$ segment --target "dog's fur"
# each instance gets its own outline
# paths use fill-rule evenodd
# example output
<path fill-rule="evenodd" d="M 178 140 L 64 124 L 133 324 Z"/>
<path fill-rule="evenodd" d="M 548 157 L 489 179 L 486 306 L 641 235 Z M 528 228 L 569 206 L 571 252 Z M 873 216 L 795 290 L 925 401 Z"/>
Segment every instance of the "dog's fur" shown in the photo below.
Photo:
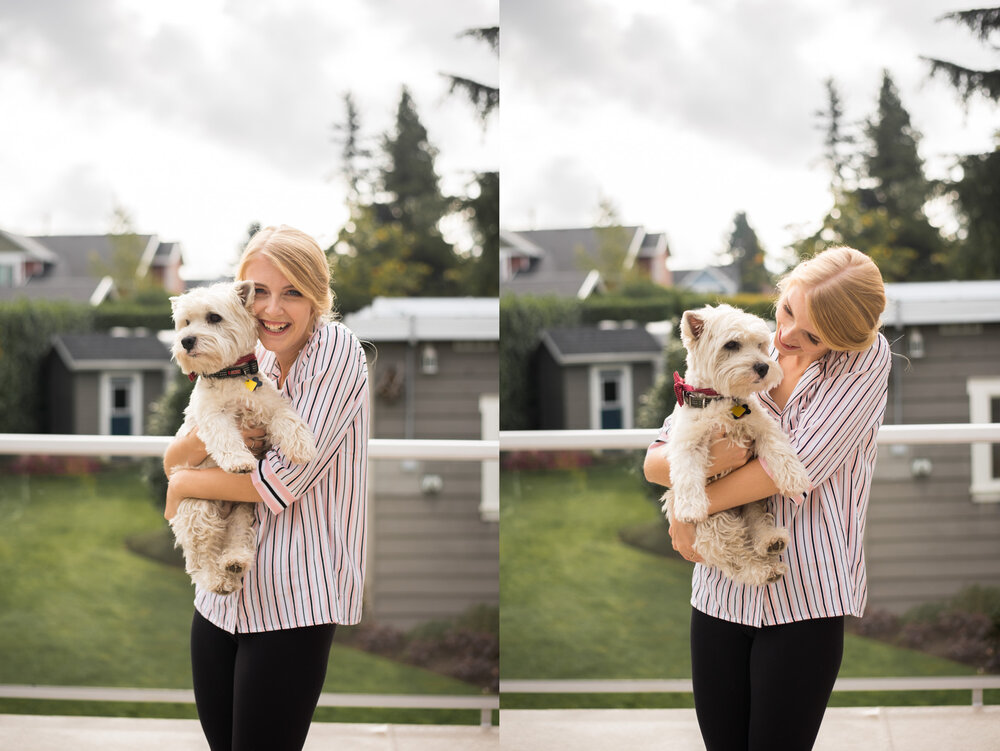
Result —
<path fill-rule="evenodd" d="M 276 444 L 290 461 L 300 464 L 312 460 L 316 451 L 311 431 L 263 373 L 252 376 L 209 377 L 254 352 L 257 339 L 257 322 L 252 313 L 254 286 L 250 280 L 195 289 L 171 300 L 176 332 L 172 354 L 184 372 L 198 377 L 188 405 L 181 433 L 196 431 L 208 450 L 208 457 L 199 467 L 219 467 L 231 473 L 250 473 L 258 459 L 247 449 L 240 429 L 244 426 L 259 426 L 267 431 L 267 440 L 261 452 Z M 244 572 L 251 566 L 257 553 L 254 504 L 185 499 L 170 522 L 178 546 L 183 548 L 187 572 L 198 586 L 222 595 L 240 590 Z"/>
<path fill-rule="evenodd" d="M 692 387 L 712 389 L 723 396 L 700 408 L 686 404 L 675 407 L 666 455 L 671 466 L 672 486 L 661 498 L 667 518 L 696 523 L 695 548 L 707 564 L 720 568 L 728 577 L 740 582 L 758 585 L 779 580 L 788 568 L 779 558 L 789 542 L 788 530 L 776 527 L 772 516 L 762 500 L 708 516 L 709 502 L 705 488 L 712 436 L 722 431 L 732 444 L 751 447 L 756 456 L 765 458 L 774 481 L 784 495 L 795 496 L 809 488 L 809 478 L 783 432 L 758 401 L 755 394 L 770 390 L 783 379 L 780 365 L 769 357 L 770 330 L 763 320 L 726 304 L 683 313 L 680 334 L 687 353 L 685 381 Z M 749 413 L 736 419 L 739 406 L 749 406 Z"/>

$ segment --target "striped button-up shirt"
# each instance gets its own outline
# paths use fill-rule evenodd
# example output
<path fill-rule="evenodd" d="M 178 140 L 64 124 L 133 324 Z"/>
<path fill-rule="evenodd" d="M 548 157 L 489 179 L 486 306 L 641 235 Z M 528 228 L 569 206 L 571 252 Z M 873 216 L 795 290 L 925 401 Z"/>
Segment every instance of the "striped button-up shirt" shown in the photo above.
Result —
<path fill-rule="evenodd" d="M 352 625 L 361 620 L 366 544 L 366 493 L 369 408 L 366 358 L 359 342 L 345 326 L 335 323 L 315 327 L 280 389 L 315 434 L 317 457 L 306 465 L 290 464 L 277 445 L 264 456 L 250 478 L 264 502 L 257 504 L 257 557 L 239 592 L 224 597 L 198 588 L 195 603 L 198 612 L 227 632 L 260 632 L 332 623 Z M 274 354 L 257 345 L 260 370 L 277 382 L 280 369 Z"/>
<path fill-rule="evenodd" d="M 759 586 L 739 584 L 724 576 L 718 568 L 695 564 L 691 604 L 696 609 L 714 617 L 751 626 L 773 625 L 814 618 L 863 614 L 867 599 L 866 567 L 862 545 L 871 483 L 877 454 L 876 437 L 884 416 L 891 359 L 890 347 L 881 333 L 870 348 L 861 352 L 831 352 L 810 365 L 802 375 L 783 410 L 765 393 L 759 400 L 780 424 L 808 473 L 812 486 L 809 492 L 795 499 L 776 495 L 767 500 L 777 525 L 789 529 L 791 541 L 783 556 L 789 571 L 775 583 Z M 671 421 L 669 416 L 651 450 L 661 446 L 668 439 Z M 778 356 L 772 344 L 771 357 Z"/>

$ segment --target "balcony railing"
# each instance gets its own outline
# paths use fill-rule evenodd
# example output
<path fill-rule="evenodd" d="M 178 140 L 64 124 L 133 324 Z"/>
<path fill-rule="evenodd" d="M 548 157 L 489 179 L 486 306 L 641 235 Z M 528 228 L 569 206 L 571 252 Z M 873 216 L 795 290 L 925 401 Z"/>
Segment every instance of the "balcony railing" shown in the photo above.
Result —
<path fill-rule="evenodd" d="M 152 436 L 53 435 L 46 434 L 0 434 L 0 455 L 14 455 L 156 457 L 162 456 L 171 438 Z M 495 695 L 430 695 L 322 693 L 319 702 L 320 707 L 346 707 L 479 710 L 482 726 L 492 726 L 492 713 L 499 709 L 499 697 Z M 194 704 L 193 691 L 184 689 L 156 689 L 66 686 L 0 685 L 0 698 Z M 479 440 L 419 440 L 371 439 L 369 445 L 369 459 L 405 459 L 451 461 L 497 461 L 499 456 L 499 441 Z"/>
<path fill-rule="evenodd" d="M 614 430 L 539 431 L 500 431 L 500 443 L 502 451 L 527 451 L 645 449 L 657 436 L 657 429 L 620 429 Z M 500 693 L 549 694 L 692 693 L 691 679 L 659 680 L 517 680 L 501 680 Z M 971 675 L 967 676 L 921 677 L 838 678 L 833 691 L 895 691 L 970 690 L 972 706 L 983 706 L 983 689 L 1000 689 L 1000 675 Z M 878 435 L 878 445 L 899 444 L 943 444 L 1000 443 L 1000 424 L 950 424 L 884 425 Z"/>

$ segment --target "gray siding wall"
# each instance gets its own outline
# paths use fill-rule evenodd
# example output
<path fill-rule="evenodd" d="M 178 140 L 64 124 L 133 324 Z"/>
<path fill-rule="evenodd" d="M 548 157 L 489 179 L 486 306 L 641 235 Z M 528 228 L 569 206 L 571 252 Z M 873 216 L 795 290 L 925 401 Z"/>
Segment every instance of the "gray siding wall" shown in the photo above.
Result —
<path fill-rule="evenodd" d="M 420 623 L 458 614 L 477 604 L 499 604 L 499 524 L 482 520 L 479 509 L 481 501 L 481 464 L 474 462 L 444 462 L 374 460 L 370 466 L 368 584 L 367 618 L 406 629 Z M 498 394 L 498 353 L 495 343 L 466 344 L 435 341 L 439 367 L 437 375 L 419 373 L 419 355 L 424 343 L 418 343 L 414 381 L 414 439 L 477 439 L 481 438 L 480 394 Z M 377 393 L 380 380 L 393 366 L 401 373 L 406 373 L 408 344 L 386 343 L 377 345 L 378 359 L 370 364 L 370 377 L 373 387 L 373 438 L 404 438 L 406 421 L 406 383 L 392 402 Z M 441 492 L 429 495 L 421 491 L 422 479 L 428 475 L 442 478 Z"/>
<path fill-rule="evenodd" d="M 929 445 L 925 446 L 881 446 L 873 485 L 866 532 L 870 606 L 901 612 L 917 604 L 944 599 L 972 584 L 1000 587 L 1000 504 L 975 502 L 970 495 L 971 471 L 970 445 Z M 921 326 L 927 356 L 917 359 L 894 358 L 885 424 L 966 423 L 970 418 L 966 384 L 968 377 L 1000 376 L 1000 324 L 989 324 L 976 328 Z M 933 465 L 929 477 L 913 478 L 911 469 L 914 459 L 929 459 Z M 900 336 L 900 330 L 890 327 L 884 332 L 891 341 Z M 904 352 L 908 328 L 893 351 Z"/>

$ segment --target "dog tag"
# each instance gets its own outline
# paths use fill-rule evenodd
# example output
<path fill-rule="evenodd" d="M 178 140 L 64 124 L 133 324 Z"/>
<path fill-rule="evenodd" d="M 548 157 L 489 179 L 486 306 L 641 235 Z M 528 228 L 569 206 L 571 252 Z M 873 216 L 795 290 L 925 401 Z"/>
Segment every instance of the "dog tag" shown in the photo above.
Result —
<path fill-rule="evenodd" d="M 745 404 L 738 404 L 731 407 L 731 412 L 735 419 L 739 419 L 744 416 L 751 413 L 749 406 Z"/>
<path fill-rule="evenodd" d="M 248 390 L 252 392 L 256 390 L 256 388 L 262 385 L 261 381 L 256 377 L 245 381 L 245 386 Z"/>

